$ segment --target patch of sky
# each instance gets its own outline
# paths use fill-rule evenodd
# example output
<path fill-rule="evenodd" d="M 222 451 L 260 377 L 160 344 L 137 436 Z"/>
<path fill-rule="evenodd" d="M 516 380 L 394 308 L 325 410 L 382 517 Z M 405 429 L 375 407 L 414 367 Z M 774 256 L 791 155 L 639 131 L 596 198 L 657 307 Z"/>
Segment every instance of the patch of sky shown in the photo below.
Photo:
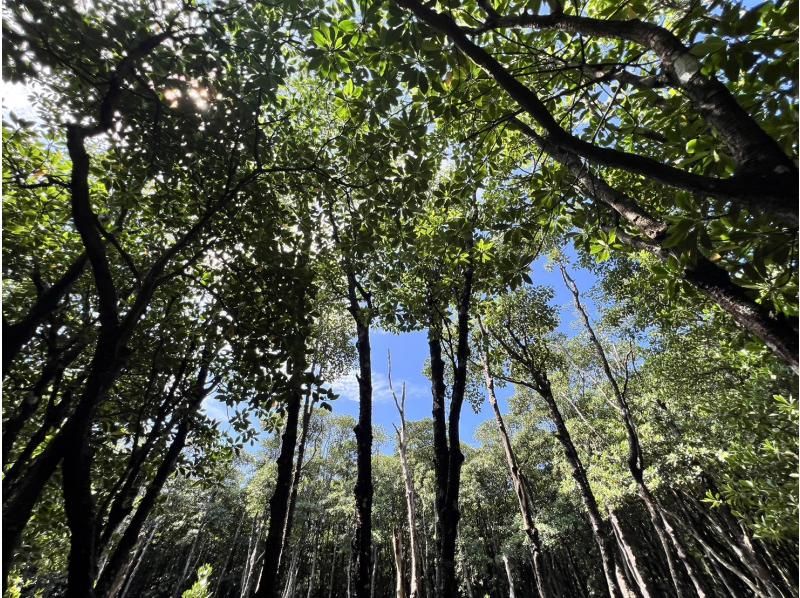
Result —
<path fill-rule="evenodd" d="M 402 383 L 406 383 L 406 418 L 410 421 L 431 419 L 431 393 L 430 382 L 423 373 L 425 363 L 428 358 L 428 345 L 425 331 L 395 334 L 378 329 L 373 331 L 371 338 L 374 396 L 373 405 L 373 424 L 382 428 L 389 440 L 379 449 L 385 453 L 394 453 L 393 424 L 399 423 L 399 417 L 389 390 L 387 354 L 391 354 L 392 381 L 395 389 L 399 394 Z M 572 296 L 564 285 L 559 270 L 547 267 L 547 258 L 539 258 L 531 265 L 530 274 L 534 284 L 553 287 L 554 293 L 553 306 L 559 310 L 561 322 L 557 331 L 571 337 L 580 332 L 579 324 L 573 306 Z M 333 412 L 358 417 L 358 388 L 354 372 L 330 384 L 340 398 L 332 403 Z M 475 447 L 478 443 L 475 437 L 476 427 L 493 417 L 490 406 L 485 400 L 477 414 L 468 403 L 463 406 L 460 429 L 462 441 Z M 597 281 L 592 273 L 574 265 L 576 253 L 569 247 L 564 252 L 573 264 L 570 268 L 570 273 L 582 292 L 582 299 L 591 318 L 597 319 L 597 308 L 587 293 Z M 508 385 L 498 390 L 498 397 L 502 412 L 507 413 L 507 400 L 513 393 L 513 385 Z"/>
<path fill-rule="evenodd" d="M 373 426 L 382 430 L 385 441 L 376 449 L 384 454 L 392 454 L 395 450 L 393 425 L 399 424 L 399 418 L 391 393 L 389 382 L 389 357 L 391 354 L 391 377 L 395 392 L 400 393 L 403 383 L 406 387 L 406 417 L 408 421 L 430 420 L 432 403 L 430 381 L 423 373 L 428 354 L 426 331 L 397 334 L 376 328 L 371 333 L 373 401 Z M 557 331 L 569 337 L 577 336 L 582 330 L 574 308 L 572 295 L 564 285 L 559 269 L 551 267 L 546 257 L 540 257 L 531 264 L 530 273 L 533 284 L 552 287 L 554 294 L 552 304 L 560 313 L 560 324 Z M 353 371 L 331 382 L 330 386 L 340 397 L 331 403 L 334 414 L 357 418 L 359 410 L 357 371 Z M 563 251 L 570 264 L 569 271 L 582 293 L 582 301 L 593 321 L 598 318 L 598 310 L 589 293 L 596 281 L 594 274 L 576 265 L 576 254 L 570 246 Z M 475 436 L 477 427 L 493 417 L 488 401 L 484 401 L 477 412 L 467 403 L 463 406 L 460 425 L 462 443 L 473 446 L 480 444 Z M 233 409 L 212 396 L 204 400 L 202 408 L 206 415 L 220 424 L 220 429 L 232 436 L 237 435 L 228 423 L 234 415 Z M 507 413 L 507 401 L 514 391 L 512 384 L 496 389 L 502 413 Z M 260 450 L 258 440 L 265 435 L 255 418 L 250 417 L 250 423 L 260 431 L 256 441 L 244 447 L 249 452 L 257 454 Z"/>

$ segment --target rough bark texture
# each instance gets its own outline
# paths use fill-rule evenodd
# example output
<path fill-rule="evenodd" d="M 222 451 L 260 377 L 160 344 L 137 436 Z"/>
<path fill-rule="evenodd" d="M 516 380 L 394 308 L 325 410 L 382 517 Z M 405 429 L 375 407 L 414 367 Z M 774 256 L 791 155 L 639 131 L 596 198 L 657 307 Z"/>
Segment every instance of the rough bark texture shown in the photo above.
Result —
<path fill-rule="evenodd" d="M 460 515 L 458 504 L 461 470 L 464 458 L 460 448 L 459 424 L 466 386 L 467 363 L 469 358 L 469 313 L 472 291 L 473 270 L 471 266 L 464 271 L 463 284 L 458 303 L 456 347 L 454 357 L 453 385 L 450 397 L 450 411 L 445 420 L 445 367 L 442 355 L 441 336 L 443 324 L 436 305 L 430 305 L 431 323 L 428 333 L 428 339 L 431 361 L 431 376 L 432 380 L 435 470 L 437 519 L 436 524 L 437 554 L 435 592 L 436 598 L 450 598 L 458 595 L 455 566 L 457 532 Z"/>
<path fill-rule="evenodd" d="M 291 392 L 286 401 L 286 425 L 282 436 L 280 452 L 277 461 L 277 471 L 276 484 L 270 502 L 270 522 L 264 547 L 264 563 L 255 593 L 256 598 L 273 598 L 280 595 L 279 565 L 281 546 L 283 539 L 292 481 L 292 468 L 297 438 L 298 422 L 302 396 L 300 392 Z"/>
<path fill-rule="evenodd" d="M 359 387 L 359 410 L 358 423 L 354 430 L 357 444 L 357 477 L 354 491 L 356 506 L 356 523 L 352 544 L 355 594 L 356 598 L 369 598 L 371 591 L 372 521 L 371 517 L 373 494 L 372 471 L 372 385 L 369 316 L 360 306 L 356 296 L 357 288 L 355 275 L 348 273 L 350 304 L 350 312 L 355 321 L 357 338 L 356 344 L 359 367 L 358 383 Z"/>

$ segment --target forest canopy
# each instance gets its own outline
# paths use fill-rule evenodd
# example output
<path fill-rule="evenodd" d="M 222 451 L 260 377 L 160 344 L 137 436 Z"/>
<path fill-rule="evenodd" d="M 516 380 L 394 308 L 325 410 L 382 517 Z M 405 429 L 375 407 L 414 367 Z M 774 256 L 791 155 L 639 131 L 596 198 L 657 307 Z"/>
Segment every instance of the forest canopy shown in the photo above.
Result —
<path fill-rule="evenodd" d="M 633 597 L 798 596 L 798 2 L 701 0 L 463 0 L 31 0 L 4 3 L 2 304 L 3 596 L 250 598 Z M 376 336 L 422 339 L 424 398 L 392 374 Z M 388 426 L 376 423 L 377 373 L 385 367 L 393 414 Z M 347 414 L 339 390 L 344 379 L 354 380 L 355 410 Z M 412 358 L 401 350 L 389 357 L 397 367 Z M 469 411 L 483 419 L 477 426 L 464 424 Z"/>

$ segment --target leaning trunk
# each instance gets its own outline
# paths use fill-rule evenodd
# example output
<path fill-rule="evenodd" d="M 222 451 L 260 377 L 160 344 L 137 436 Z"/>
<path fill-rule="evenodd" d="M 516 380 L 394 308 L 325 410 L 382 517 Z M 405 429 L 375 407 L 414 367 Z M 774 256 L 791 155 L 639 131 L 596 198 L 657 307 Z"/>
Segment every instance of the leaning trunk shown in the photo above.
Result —
<path fill-rule="evenodd" d="M 610 595 L 616 598 L 630 593 L 624 586 L 624 579 L 618 585 L 615 568 L 614 550 L 608 528 L 601 515 L 594 495 L 589 483 L 587 475 L 553 395 L 548 381 L 544 380 L 539 391 L 549 409 L 556 428 L 556 436 L 562 445 L 565 455 L 570 466 L 580 494 L 588 515 L 592 532 L 600 554 L 603 569 Z"/>
<path fill-rule="evenodd" d="M 543 571 L 541 544 L 538 530 L 535 524 L 530 507 L 531 503 L 526 482 L 516 460 L 512 445 L 499 408 L 495 392 L 494 379 L 491 373 L 486 349 L 482 356 L 484 378 L 490 404 L 493 410 L 503 446 L 507 464 L 523 522 L 523 528 L 530 543 L 531 561 L 533 566 L 537 589 L 541 598 L 546 598 L 547 594 Z"/>

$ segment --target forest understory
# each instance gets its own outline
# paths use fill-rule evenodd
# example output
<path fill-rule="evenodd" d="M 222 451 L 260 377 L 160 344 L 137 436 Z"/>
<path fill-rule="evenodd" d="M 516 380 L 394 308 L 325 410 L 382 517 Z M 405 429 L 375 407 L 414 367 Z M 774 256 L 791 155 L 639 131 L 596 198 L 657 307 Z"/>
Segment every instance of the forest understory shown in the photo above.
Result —
<path fill-rule="evenodd" d="M 798 1 L 664 0 L 27 0 L 3 5 L 2 415 L 3 595 L 8 598 L 590 598 L 798 598 Z"/>

